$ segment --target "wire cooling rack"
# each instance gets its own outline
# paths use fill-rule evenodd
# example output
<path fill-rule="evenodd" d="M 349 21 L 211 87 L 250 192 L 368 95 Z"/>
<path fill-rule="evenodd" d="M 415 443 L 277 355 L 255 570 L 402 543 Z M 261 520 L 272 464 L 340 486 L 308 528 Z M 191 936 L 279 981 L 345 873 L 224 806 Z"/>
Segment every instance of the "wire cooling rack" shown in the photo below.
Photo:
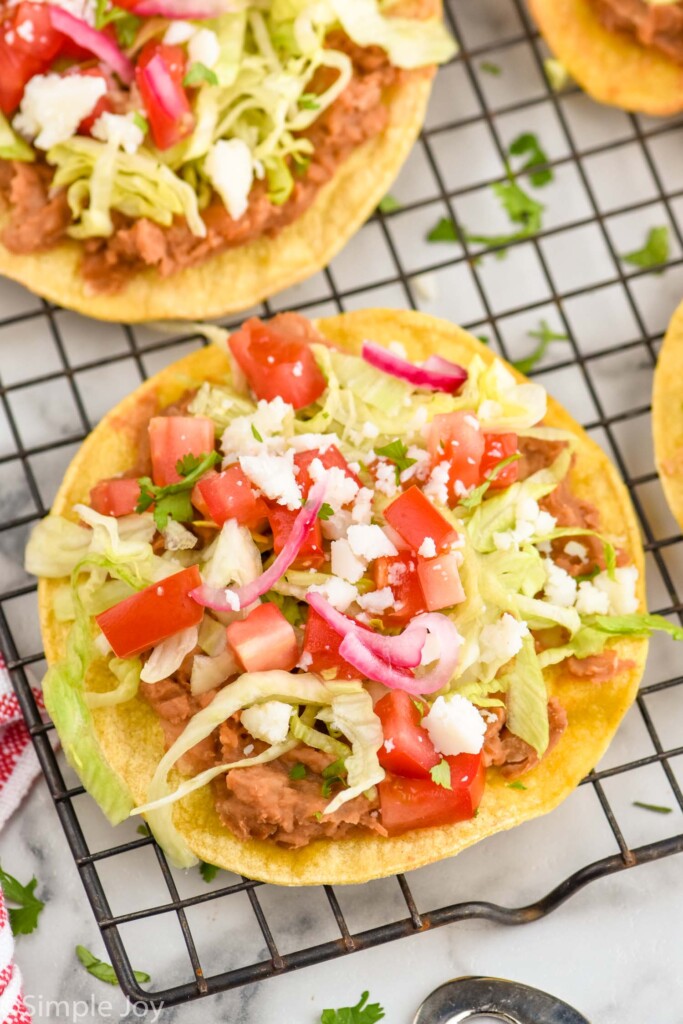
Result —
<path fill-rule="evenodd" d="M 683 850 L 683 728 L 674 645 L 655 643 L 640 695 L 607 756 L 555 814 L 492 839 L 448 862 L 360 888 L 282 890 L 222 873 L 208 886 L 197 874 L 173 871 L 156 845 L 128 824 L 111 831 L 51 743 L 52 725 L 42 721 L 28 682 L 44 668 L 36 622 L 34 583 L 20 569 L 20 553 L 31 525 L 46 512 L 69 459 L 96 420 L 143 378 L 203 342 L 192 336 L 167 337 L 144 328 L 96 324 L 41 302 L 7 282 L 0 289 L 0 466 L 4 519 L 0 528 L 0 637 L 51 795 L 122 988 L 130 998 L 167 1006 L 273 976 L 455 921 L 480 917 L 502 925 L 528 922 L 545 915 L 593 879 Z M 543 76 L 544 49 L 519 0 L 451 0 L 447 15 L 463 47 L 457 59 L 440 73 L 425 131 L 393 192 L 401 207 L 373 219 L 327 270 L 254 312 L 267 314 L 290 306 L 317 315 L 364 306 L 415 306 L 463 323 L 511 360 L 527 354 L 533 343 L 526 333 L 544 319 L 568 340 L 553 344 L 535 372 L 613 457 L 630 489 L 641 523 L 647 555 L 651 608 L 679 617 L 683 606 L 676 582 L 683 579 L 683 541 L 666 509 L 652 463 L 649 416 L 651 375 L 661 334 L 683 291 L 681 121 L 653 121 L 598 107 L 574 88 L 555 94 Z M 538 235 L 509 244 L 506 255 L 464 243 L 425 243 L 426 232 L 444 216 L 476 233 L 510 231 L 490 186 L 504 179 L 509 142 L 523 131 L 535 131 L 547 152 L 555 180 L 541 191 L 524 184 L 546 208 Z M 650 226 L 668 225 L 672 253 L 664 274 L 626 265 L 619 255 L 640 247 Z M 145 992 L 134 978 L 131 963 L 147 967 L 154 948 L 164 945 L 157 984 Z M 633 807 L 636 799 L 671 808 L 665 815 Z M 163 943 L 174 929 L 179 943 L 170 953 Z"/>

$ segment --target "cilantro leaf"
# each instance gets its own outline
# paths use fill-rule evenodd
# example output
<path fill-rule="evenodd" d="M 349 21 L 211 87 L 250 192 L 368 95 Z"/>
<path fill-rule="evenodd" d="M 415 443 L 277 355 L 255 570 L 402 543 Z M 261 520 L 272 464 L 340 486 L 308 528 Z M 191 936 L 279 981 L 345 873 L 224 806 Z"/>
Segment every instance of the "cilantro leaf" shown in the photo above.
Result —
<path fill-rule="evenodd" d="M 332 788 L 335 784 L 344 784 L 344 776 L 346 775 L 345 762 L 342 757 L 329 765 L 323 770 L 322 775 L 324 781 L 321 787 L 321 795 L 326 798 L 330 796 Z"/>
<path fill-rule="evenodd" d="M 549 159 L 542 147 L 537 136 L 531 132 L 520 134 L 511 144 L 508 151 L 511 156 L 522 156 L 528 154 L 528 158 L 517 173 L 528 173 L 531 184 L 537 187 L 541 187 L 553 180 L 554 174 L 553 170 L 547 166 Z"/>
<path fill-rule="evenodd" d="M 294 781 L 301 780 L 306 777 L 306 768 L 304 764 L 300 763 L 295 763 L 291 768 L 289 772 L 289 778 Z"/>
<path fill-rule="evenodd" d="M 318 519 L 326 521 L 330 519 L 333 514 L 334 516 L 334 510 L 332 506 L 325 502 L 324 502 L 321 507 L 318 513 Z"/>
<path fill-rule="evenodd" d="M 314 110 L 320 109 L 319 95 L 312 93 L 303 93 L 299 99 L 299 105 L 301 109 Z"/>
<path fill-rule="evenodd" d="M 194 62 L 191 66 L 183 78 L 183 86 L 190 87 L 198 86 L 204 83 L 212 85 L 218 85 L 218 77 L 214 71 L 201 62 Z"/>
<path fill-rule="evenodd" d="M 426 240 L 429 242 L 458 242 L 460 239 L 454 220 L 450 217 L 442 217 L 432 229 L 427 233 Z"/>
<path fill-rule="evenodd" d="M 41 912 L 45 904 L 35 896 L 35 889 L 37 885 L 37 880 L 34 876 L 29 883 L 24 886 L 15 878 L 7 873 L 0 866 L 0 885 L 8 902 L 18 906 L 9 908 L 9 918 L 12 931 L 15 935 L 29 934 L 35 930 Z"/>
<path fill-rule="evenodd" d="M 485 73 L 498 77 L 502 74 L 502 70 L 499 65 L 489 61 L 482 61 L 479 65 L 480 70 Z"/>
<path fill-rule="evenodd" d="M 135 41 L 142 19 L 113 4 L 107 11 L 107 0 L 97 0 L 95 11 L 95 27 L 99 30 L 103 29 L 109 24 L 113 22 L 119 45 L 125 49 L 131 47 Z"/>
<path fill-rule="evenodd" d="M 499 462 L 486 477 L 485 481 L 470 493 L 459 500 L 459 505 L 468 509 L 473 509 L 480 505 L 492 482 L 506 466 L 520 459 L 521 453 L 514 453 Z"/>
<path fill-rule="evenodd" d="M 537 233 L 541 229 L 544 206 L 527 194 L 510 174 L 508 181 L 493 183 L 492 189 L 501 202 L 511 221 L 523 225 L 517 237 L 525 238 Z"/>
<path fill-rule="evenodd" d="M 543 357 L 550 344 L 555 341 L 565 341 L 569 340 L 567 335 L 553 331 L 544 318 L 540 323 L 539 329 L 527 332 L 528 336 L 532 338 L 538 339 L 538 344 L 531 354 L 519 360 L 513 362 L 513 366 L 520 372 L 527 375 Z"/>
<path fill-rule="evenodd" d="M 396 479 L 398 485 L 400 482 L 400 473 L 415 464 L 417 460 L 407 456 L 407 449 L 404 443 L 401 439 L 396 439 L 384 446 L 373 449 L 376 454 L 385 458 L 394 464 L 396 472 Z"/>
<path fill-rule="evenodd" d="M 176 464 L 177 473 L 185 478 L 176 483 L 162 487 L 155 485 L 149 477 L 139 478 L 140 494 L 135 511 L 142 514 L 154 505 L 153 515 L 157 527 L 160 531 L 166 528 L 169 518 L 179 522 L 190 522 L 193 517 L 191 494 L 192 489 L 201 476 L 221 459 L 217 452 L 213 451 L 199 456 L 188 454 Z"/>
<path fill-rule="evenodd" d="M 378 209 L 384 214 L 394 212 L 401 209 L 402 205 L 395 197 L 390 194 L 386 194 L 378 205 Z"/>
<path fill-rule="evenodd" d="M 430 776 L 435 784 L 445 789 L 452 790 L 451 777 L 451 771 L 448 762 L 443 758 L 438 764 L 430 769 Z"/>
<path fill-rule="evenodd" d="M 78 944 L 75 948 L 76 954 L 80 962 L 90 974 L 102 981 L 115 986 L 119 984 L 113 967 L 109 964 L 100 960 L 85 947 Z M 144 972 L 138 971 L 133 971 L 135 978 L 138 982 L 144 983 L 151 980 L 150 975 Z"/>
<path fill-rule="evenodd" d="M 149 131 L 149 121 L 138 111 L 133 112 L 133 123 L 146 135 Z"/>
<path fill-rule="evenodd" d="M 486 335 L 476 335 L 477 339 L 483 344 L 488 346 L 489 344 L 490 346 L 490 338 Z"/>
<path fill-rule="evenodd" d="M 251 431 L 253 436 L 257 442 L 261 443 L 263 442 L 263 438 L 259 431 L 258 431 L 256 427 L 252 422 L 251 427 Z"/>
<path fill-rule="evenodd" d="M 513 790 L 527 791 L 527 786 L 517 780 L 506 784 L 508 788 L 515 789 Z"/>
<path fill-rule="evenodd" d="M 672 813 L 672 808 L 667 806 L 657 805 L 639 801 L 633 801 L 633 806 L 637 807 L 661 814 L 667 814 Z"/>
<path fill-rule="evenodd" d="M 147 825 L 143 823 L 137 826 L 136 833 L 144 837 L 150 837 L 151 833 Z"/>
<path fill-rule="evenodd" d="M 220 869 L 216 866 L 207 862 L 201 861 L 199 867 L 200 874 L 206 883 L 209 883 L 214 880 L 217 874 Z"/>
<path fill-rule="evenodd" d="M 365 991 L 356 1005 L 352 1007 L 345 1007 L 338 1009 L 324 1009 L 321 1015 L 320 1024 L 375 1024 L 385 1017 L 385 1012 L 379 1003 L 368 1004 L 369 992 Z"/>
<path fill-rule="evenodd" d="M 646 241 L 643 247 L 621 256 L 622 261 L 643 268 L 651 268 L 661 266 L 669 260 L 669 231 L 667 226 L 660 226 L 649 230 Z"/>

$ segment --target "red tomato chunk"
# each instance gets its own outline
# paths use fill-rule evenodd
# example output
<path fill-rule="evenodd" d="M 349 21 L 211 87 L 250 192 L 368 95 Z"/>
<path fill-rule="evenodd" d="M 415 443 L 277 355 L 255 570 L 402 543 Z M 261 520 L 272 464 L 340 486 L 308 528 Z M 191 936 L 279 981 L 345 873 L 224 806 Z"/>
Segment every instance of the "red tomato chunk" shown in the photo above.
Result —
<path fill-rule="evenodd" d="M 118 517 L 124 516 L 134 512 L 140 496 L 140 487 L 137 479 L 131 478 L 115 478 L 101 481 L 90 491 L 90 504 L 95 511 L 104 515 Z"/>
<path fill-rule="evenodd" d="M 52 27 L 48 5 L 40 3 L 31 3 L 26 0 L 11 11 L 0 25 L 0 111 L 9 116 L 18 108 L 28 81 L 37 74 L 47 71 L 66 38 Z"/>
<path fill-rule="evenodd" d="M 358 671 L 339 655 L 339 648 L 343 638 L 315 611 L 310 608 L 304 634 L 303 645 L 304 655 L 310 655 L 310 663 L 307 658 L 302 661 L 302 665 L 307 663 L 307 669 L 318 674 L 329 671 L 334 671 L 337 679 L 356 679 L 359 675 Z"/>
<path fill-rule="evenodd" d="M 291 532 L 298 513 L 298 510 L 291 510 L 273 501 L 266 501 L 268 519 L 273 534 L 274 550 L 277 555 L 281 551 Z M 326 558 L 323 548 L 323 540 L 320 522 L 317 518 L 311 525 L 303 542 L 293 566 L 297 568 L 316 568 L 323 564 Z"/>
<path fill-rule="evenodd" d="M 307 340 L 303 339 L 300 330 L 293 330 L 288 319 L 266 323 L 252 317 L 239 330 L 230 336 L 229 343 L 232 354 L 247 378 L 250 387 L 257 398 L 271 401 L 278 396 L 298 410 L 318 399 L 328 385 L 316 362 Z"/>
<path fill-rule="evenodd" d="M 201 621 L 204 609 L 190 597 L 191 591 L 202 584 L 198 566 L 192 566 L 147 587 L 97 616 L 96 621 L 118 658 L 128 658 L 138 654 L 186 628 L 196 625 Z"/>
<path fill-rule="evenodd" d="M 439 512 L 417 486 L 413 485 L 395 499 L 384 511 L 385 520 L 406 542 L 414 551 L 418 551 L 426 537 L 434 540 L 437 551 L 444 550 L 458 538 L 458 531 Z"/>
<path fill-rule="evenodd" d="M 257 495 L 240 466 L 236 464 L 220 473 L 209 473 L 200 480 L 193 491 L 193 503 L 219 525 L 223 525 L 229 519 L 235 519 L 241 524 L 255 530 L 264 525 L 268 512 L 265 502 Z M 194 498 L 197 491 L 200 504 Z"/>
<path fill-rule="evenodd" d="M 152 417 L 149 423 L 149 434 L 154 483 L 159 486 L 166 486 L 180 481 L 181 477 L 177 471 L 177 462 L 187 455 L 201 456 L 213 451 L 215 443 L 215 432 L 213 422 L 208 417 L 178 416 Z"/>
<path fill-rule="evenodd" d="M 436 751 L 427 731 L 420 725 L 422 716 L 415 703 L 405 691 L 394 690 L 380 699 L 374 707 L 375 712 L 381 721 L 385 742 L 378 752 L 379 763 L 388 771 L 400 776 L 414 778 L 430 778 L 430 770 L 440 762 L 441 757 Z M 424 710 L 429 710 L 425 703 Z"/>
<path fill-rule="evenodd" d="M 392 589 L 395 599 L 394 607 L 389 609 L 382 617 L 385 625 L 402 625 L 411 620 L 414 616 L 427 610 L 417 571 L 417 557 L 411 553 L 400 552 L 397 556 L 380 557 L 373 562 L 373 571 L 376 588 L 381 589 L 388 586 Z"/>
<path fill-rule="evenodd" d="M 433 465 L 446 461 L 449 467 L 449 494 L 451 499 L 455 504 L 465 490 L 478 485 L 480 478 L 480 466 L 484 450 L 484 435 L 476 418 L 472 412 L 459 411 L 451 413 L 435 415 L 430 427 L 429 448 Z"/>
<path fill-rule="evenodd" d="M 183 86 L 187 63 L 183 47 L 167 45 L 151 40 L 143 48 L 138 59 L 136 70 L 136 82 L 149 120 L 151 135 L 156 146 L 162 150 L 172 147 L 192 132 L 194 128 L 194 119 L 187 94 Z M 156 68 L 161 68 L 161 76 L 164 92 L 153 89 L 142 70 L 153 62 Z"/>
<path fill-rule="evenodd" d="M 518 437 L 513 433 L 506 434 L 484 434 L 484 440 L 485 446 L 480 468 L 482 483 L 501 461 L 517 453 Z M 513 461 L 498 472 L 490 484 L 492 488 L 500 489 L 507 488 L 517 481 L 519 472 L 519 462 Z"/>
<path fill-rule="evenodd" d="M 313 482 L 309 473 L 309 468 L 314 459 L 319 459 L 325 469 L 338 468 L 344 471 L 345 475 L 353 479 L 360 488 L 362 483 L 358 476 L 351 470 L 346 460 L 336 446 L 331 445 L 323 453 L 319 450 L 313 450 L 297 453 L 294 457 L 294 462 L 298 470 L 297 482 L 302 490 L 303 496 L 307 497 Z"/>
<path fill-rule="evenodd" d="M 436 784 L 429 778 L 404 778 L 390 774 L 379 785 L 382 824 L 392 836 L 401 834 L 412 829 L 446 825 L 472 818 L 481 800 L 485 784 L 485 771 L 481 754 L 461 754 L 445 758 L 451 769 L 451 790 Z"/>
<path fill-rule="evenodd" d="M 265 671 L 279 669 L 289 672 L 294 668 L 299 658 L 299 653 L 295 631 L 275 604 L 268 602 L 258 606 L 243 620 L 233 622 L 227 628 L 227 640 L 247 672 Z"/>
<path fill-rule="evenodd" d="M 417 572 L 428 611 L 436 611 L 450 607 L 461 602 L 465 599 L 465 595 L 460 578 L 458 564 L 456 556 L 452 551 L 430 559 L 418 557 L 417 562 Z"/>

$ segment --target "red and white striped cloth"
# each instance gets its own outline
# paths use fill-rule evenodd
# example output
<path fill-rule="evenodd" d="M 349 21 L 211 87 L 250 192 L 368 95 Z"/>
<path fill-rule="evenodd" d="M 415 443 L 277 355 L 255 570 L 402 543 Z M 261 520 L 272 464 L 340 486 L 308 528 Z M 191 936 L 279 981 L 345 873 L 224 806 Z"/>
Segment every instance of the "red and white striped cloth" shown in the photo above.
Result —
<path fill-rule="evenodd" d="M 0 830 L 18 806 L 39 771 L 39 764 L 10 681 L 4 660 L 0 653 Z M 0 888 L 0 1024 L 31 1024 L 31 1016 L 24 1000 L 20 972 L 14 961 L 14 943 L 3 893 Z M 39 707 L 44 708 L 42 694 L 38 688 L 32 688 Z"/>

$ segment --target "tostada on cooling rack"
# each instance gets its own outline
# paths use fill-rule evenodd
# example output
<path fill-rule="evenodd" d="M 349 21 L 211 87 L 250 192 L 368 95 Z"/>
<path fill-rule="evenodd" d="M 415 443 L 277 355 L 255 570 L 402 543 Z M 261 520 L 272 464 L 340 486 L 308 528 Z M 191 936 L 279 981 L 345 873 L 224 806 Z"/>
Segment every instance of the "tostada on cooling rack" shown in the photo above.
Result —
<path fill-rule="evenodd" d="M 683 631 L 644 610 L 643 553 L 630 500 L 609 459 L 560 406 L 459 327 L 418 313 L 370 310 L 314 321 L 293 314 L 248 321 L 223 344 L 206 347 L 154 376 L 107 415 L 76 454 L 48 517 L 35 528 L 25 556 L 28 570 L 40 577 L 40 617 L 49 664 L 43 693 L 69 760 L 112 823 L 141 813 L 171 860 L 182 867 L 201 860 L 279 884 L 354 883 L 432 862 L 555 807 L 596 764 L 637 692 L 651 630 L 662 629 L 681 639 Z"/>

